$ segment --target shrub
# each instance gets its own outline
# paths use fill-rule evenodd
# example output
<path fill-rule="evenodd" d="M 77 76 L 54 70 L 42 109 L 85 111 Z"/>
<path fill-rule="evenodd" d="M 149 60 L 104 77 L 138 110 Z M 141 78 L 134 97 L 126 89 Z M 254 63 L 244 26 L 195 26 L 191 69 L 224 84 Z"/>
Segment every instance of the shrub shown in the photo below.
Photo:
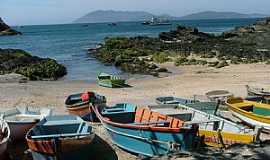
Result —
<path fill-rule="evenodd" d="M 164 63 L 168 61 L 169 59 L 169 57 L 163 52 L 159 53 L 157 53 L 153 54 L 153 58 L 152 56 L 154 62 L 160 63 Z"/>

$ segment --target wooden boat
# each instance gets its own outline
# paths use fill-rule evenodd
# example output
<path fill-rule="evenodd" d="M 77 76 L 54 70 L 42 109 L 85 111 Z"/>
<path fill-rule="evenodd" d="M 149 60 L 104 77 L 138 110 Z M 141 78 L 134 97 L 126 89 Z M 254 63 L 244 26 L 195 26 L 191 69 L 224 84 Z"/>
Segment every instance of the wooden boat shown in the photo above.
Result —
<path fill-rule="evenodd" d="M 27 133 L 26 138 L 28 146 L 31 151 L 34 160 L 46 160 L 50 159 L 59 160 L 70 160 L 75 159 L 86 160 L 90 159 L 81 150 L 86 147 L 90 145 L 95 135 L 92 132 L 92 127 L 90 126 L 80 118 L 76 116 L 70 115 L 59 115 L 57 116 L 50 116 L 46 117 L 42 120 L 33 128 Z"/>
<path fill-rule="evenodd" d="M 113 142 L 119 147 L 132 153 L 149 157 L 157 156 L 171 153 L 172 152 L 176 152 L 182 150 L 188 150 L 192 148 L 196 144 L 197 140 L 197 125 L 190 125 L 184 126 L 182 120 L 174 118 L 155 112 L 153 112 L 146 108 L 135 107 L 134 105 L 130 104 L 119 104 L 113 107 L 109 107 L 98 105 L 93 105 L 93 108 L 97 116 L 109 134 Z"/>
<path fill-rule="evenodd" d="M 246 89 L 247 89 L 248 96 L 266 96 L 270 97 L 270 90 L 267 90 L 263 88 L 252 87 L 248 85 L 246 85 Z"/>
<path fill-rule="evenodd" d="M 181 104 L 186 105 L 190 107 L 201 111 L 206 112 L 210 114 L 214 114 L 217 109 L 219 104 L 216 102 L 200 102 L 199 100 L 195 100 L 179 98 L 174 97 L 171 96 L 167 97 L 160 97 L 156 98 L 156 103 L 160 105 L 160 106 L 165 105 L 166 107 L 167 103 L 169 105 L 176 105 L 177 108 L 177 104 Z"/>
<path fill-rule="evenodd" d="M 189 99 L 179 98 L 171 96 L 166 96 L 164 97 L 160 97 L 156 98 L 156 103 L 159 104 L 182 104 L 191 103 L 200 102 L 197 100 L 193 100 Z"/>
<path fill-rule="evenodd" d="M 4 156 L 5 151 L 6 153 L 8 141 L 10 136 L 10 130 L 8 125 L 0 116 L 0 157 Z"/>
<path fill-rule="evenodd" d="M 98 82 L 99 85 L 105 87 L 113 88 L 117 88 L 125 86 L 125 79 L 123 79 L 117 76 L 112 75 L 105 73 L 100 73 L 97 78 Z"/>
<path fill-rule="evenodd" d="M 70 114 L 79 116 L 85 120 L 91 120 L 91 117 L 93 113 L 90 106 L 93 103 L 98 103 L 103 104 L 101 103 L 106 103 L 106 98 L 103 96 L 101 96 L 93 92 L 87 92 L 83 93 L 73 94 L 69 96 L 68 97 L 65 102 L 66 107 L 68 111 Z"/>
<path fill-rule="evenodd" d="M 157 112 L 181 119 L 185 120 L 185 124 L 191 124 L 195 123 L 199 124 L 199 134 L 205 144 L 210 146 L 217 147 L 227 147 L 233 144 L 237 144 L 239 143 L 244 144 L 253 143 L 256 139 L 256 135 L 253 129 L 249 129 L 245 127 L 222 118 L 211 114 L 206 113 L 184 105 L 179 104 L 177 107 L 175 105 L 159 106 L 160 105 L 154 106 L 149 106 L 150 110 Z"/>
<path fill-rule="evenodd" d="M 224 104 L 224 103 L 226 100 L 228 98 L 233 96 L 233 94 L 228 91 L 224 90 L 212 90 L 214 91 L 210 91 L 205 94 L 208 98 L 210 101 L 214 101 L 215 102 L 219 100 Z"/>
<path fill-rule="evenodd" d="M 52 110 L 47 108 L 40 108 L 22 107 L 18 107 L 10 110 L 8 110 L 2 113 L 3 115 L 4 120 L 8 123 L 10 130 L 11 134 L 10 137 L 12 141 L 22 140 L 24 139 L 27 132 L 30 129 L 37 123 L 42 119 L 47 116 L 52 114 Z"/>
<path fill-rule="evenodd" d="M 237 117 L 248 124 L 252 126 L 260 126 L 265 128 L 266 129 L 270 129 L 270 105 L 268 104 L 259 103 L 251 101 L 248 101 L 241 98 L 229 98 L 226 103 L 228 107 L 236 117 Z"/>
<path fill-rule="evenodd" d="M 262 96 L 248 96 L 244 98 L 246 99 L 245 100 L 258 102 L 259 103 L 263 103 L 270 104 L 270 97 L 264 96 L 266 97 Z"/>

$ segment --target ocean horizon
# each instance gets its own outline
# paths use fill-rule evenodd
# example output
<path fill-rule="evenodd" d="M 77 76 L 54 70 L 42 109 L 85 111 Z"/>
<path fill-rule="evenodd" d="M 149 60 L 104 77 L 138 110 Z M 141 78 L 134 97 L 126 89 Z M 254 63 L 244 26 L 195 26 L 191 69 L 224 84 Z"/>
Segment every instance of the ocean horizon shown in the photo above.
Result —
<path fill-rule="evenodd" d="M 36 56 L 53 58 L 67 67 L 68 74 L 63 78 L 66 80 L 77 80 L 96 81 L 96 75 L 100 72 L 106 72 L 116 74 L 122 74 L 121 71 L 113 66 L 106 66 L 95 59 L 88 54 L 87 49 L 91 48 L 95 48 L 96 45 L 104 42 L 104 38 L 108 37 L 123 36 L 147 36 L 156 37 L 161 32 L 165 32 L 171 30 L 176 29 L 177 25 L 182 25 L 186 26 L 197 27 L 200 31 L 215 34 L 220 34 L 223 32 L 228 31 L 236 27 L 252 24 L 258 20 L 257 18 L 253 18 L 249 19 L 224 19 L 202 20 L 185 20 L 173 21 L 171 26 L 147 26 L 143 25 L 139 22 L 118 22 L 116 26 L 110 26 L 109 23 L 92 23 L 70 24 L 44 25 L 31 25 L 16 27 L 14 28 L 24 34 L 20 36 L 8 36 L 0 37 L 0 48 L 13 48 L 25 50 Z"/>

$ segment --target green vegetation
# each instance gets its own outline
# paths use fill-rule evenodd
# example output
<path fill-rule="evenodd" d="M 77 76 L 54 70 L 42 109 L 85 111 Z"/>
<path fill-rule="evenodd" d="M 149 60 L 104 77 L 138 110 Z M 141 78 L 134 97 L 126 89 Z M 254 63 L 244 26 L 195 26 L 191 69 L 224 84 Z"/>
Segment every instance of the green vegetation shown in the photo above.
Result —
<path fill-rule="evenodd" d="M 22 50 L 16 49 L 0 49 L 0 74 L 5 74 L 14 72 L 15 73 L 21 74 L 27 77 L 31 80 L 45 80 L 43 79 L 55 80 L 59 78 L 59 77 L 63 77 L 67 73 L 66 68 L 62 65 L 57 63 L 55 60 L 47 58 L 41 58 L 34 56 L 32 56 L 28 53 Z"/>
<path fill-rule="evenodd" d="M 167 54 L 163 52 L 159 52 L 161 53 L 157 53 L 153 54 L 153 58 L 152 56 L 154 62 L 159 63 L 164 63 L 170 60 Z"/>

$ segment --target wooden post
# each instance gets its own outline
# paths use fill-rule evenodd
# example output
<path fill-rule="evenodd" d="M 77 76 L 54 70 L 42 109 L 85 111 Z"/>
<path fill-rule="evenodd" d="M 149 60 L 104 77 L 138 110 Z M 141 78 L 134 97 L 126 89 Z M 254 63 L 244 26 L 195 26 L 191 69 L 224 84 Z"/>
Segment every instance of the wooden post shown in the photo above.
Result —
<path fill-rule="evenodd" d="M 256 135 L 255 136 L 255 142 L 260 142 L 260 136 L 263 129 L 263 127 L 261 126 L 255 126 L 255 130 L 254 130 Z"/>
<path fill-rule="evenodd" d="M 214 115 L 216 115 L 220 105 L 221 101 L 219 98 L 217 101 L 217 105 L 214 112 Z"/>

